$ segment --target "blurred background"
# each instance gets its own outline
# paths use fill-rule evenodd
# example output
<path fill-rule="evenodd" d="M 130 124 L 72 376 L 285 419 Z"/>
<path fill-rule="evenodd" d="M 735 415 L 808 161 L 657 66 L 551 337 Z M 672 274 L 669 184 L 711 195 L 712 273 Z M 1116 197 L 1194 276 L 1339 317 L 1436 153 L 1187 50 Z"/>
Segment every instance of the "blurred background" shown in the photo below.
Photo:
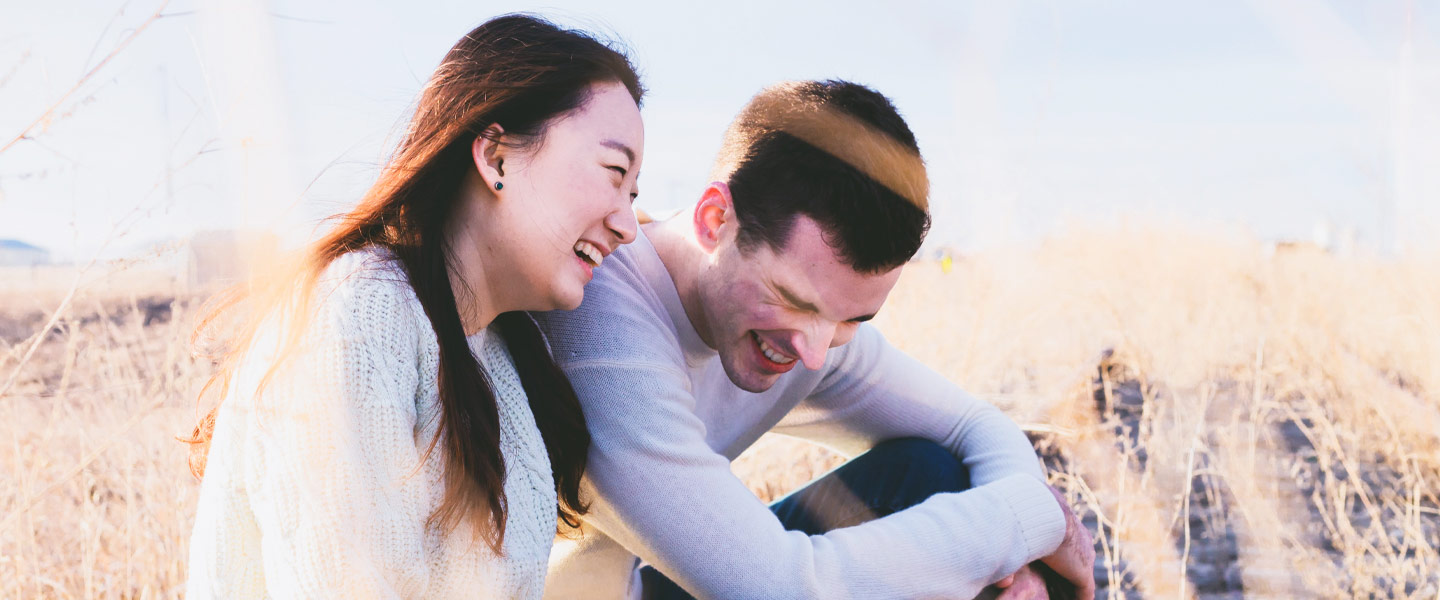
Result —
<path fill-rule="evenodd" d="M 1378 0 L 892 2 L 467 2 L 86 0 L 6 3 L 0 9 L 0 598 L 181 598 L 198 483 L 186 470 L 184 437 L 208 405 L 197 397 L 214 367 L 189 340 L 205 298 L 246 275 L 246 259 L 300 244 L 359 199 L 378 174 L 430 72 L 457 38 L 492 16 L 527 10 L 624 44 L 645 78 L 646 145 L 638 207 L 656 215 L 687 206 L 702 190 L 722 133 L 734 113 L 761 87 L 786 79 L 842 78 L 870 85 L 891 98 L 916 134 L 932 178 L 933 229 L 875 323 L 892 342 L 1019 421 L 1097 541 L 1100 598 L 1437 598 L 1440 594 L 1440 98 L 1440 0 Z M 782 495 L 845 458 L 802 441 L 766 435 L 733 469 L 764 500 Z"/>
<path fill-rule="evenodd" d="M 1307 240 L 1386 254 L 1433 243 L 1440 218 L 1440 123 L 1440 4 L 1419 0 L 1361 3 L 1284 1 L 1161 3 L 1133 2 L 942 2 L 846 3 L 728 2 L 686 6 L 654 2 L 343 4 L 287 1 L 159 2 L 12 3 L 0 25 L 0 134 L 0 237 L 43 248 L 57 261 L 121 254 L 216 229 L 264 229 L 304 238 L 323 217 L 348 208 L 373 181 L 425 78 L 457 37 L 491 16 L 515 10 L 534 11 L 625 43 L 646 77 L 647 152 L 639 206 L 654 213 L 688 204 L 702 188 L 721 133 L 733 114 L 758 88 L 784 79 L 837 77 L 865 83 L 890 96 L 911 124 L 932 171 L 935 226 L 928 245 L 969 249 L 1041 237 L 1072 220 L 1109 221 L 1134 215 L 1182 222 L 1234 223 L 1267 240 Z"/>

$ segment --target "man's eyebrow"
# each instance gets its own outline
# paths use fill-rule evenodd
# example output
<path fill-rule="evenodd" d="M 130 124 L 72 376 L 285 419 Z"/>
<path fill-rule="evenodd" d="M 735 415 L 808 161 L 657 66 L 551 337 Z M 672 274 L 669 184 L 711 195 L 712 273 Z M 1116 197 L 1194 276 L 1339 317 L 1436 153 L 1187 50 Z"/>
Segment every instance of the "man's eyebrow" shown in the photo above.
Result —
<path fill-rule="evenodd" d="M 605 139 L 600 142 L 601 145 L 610 148 L 618 150 L 626 155 L 632 167 L 635 160 L 635 152 L 627 145 L 618 141 L 610 139 Z"/>
<path fill-rule="evenodd" d="M 795 294 L 783 286 L 777 283 L 772 283 L 772 286 L 777 292 L 786 302 L 799 309 L 811 312 L 819 312 L 819 308 L 812 303 L 801 299 Z"/>
<path fill-rule="evenodd" d="M 784 300 L 799 309 L 811 312 L 819 313 L 819 308 L 812 303 L 801 299 L 795 294 L 783 286 L 777 283 L 770 284 Z M 868 321 L 877 316 L 873 313 L 849 319 L 846 321 L 858 323 Z"/>

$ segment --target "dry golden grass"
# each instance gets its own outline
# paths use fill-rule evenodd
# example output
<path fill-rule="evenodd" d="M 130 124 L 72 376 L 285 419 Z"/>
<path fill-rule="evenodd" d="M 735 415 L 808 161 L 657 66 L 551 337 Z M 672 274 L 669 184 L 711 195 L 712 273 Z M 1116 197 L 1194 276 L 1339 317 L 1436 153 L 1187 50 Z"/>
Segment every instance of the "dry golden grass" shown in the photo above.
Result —
<path fill-rule="evenodd" d="M 1398 260 L 1344 259 L 1302 249 L 1268 256 L 1260 244 L 1234 233 L 1153 228 L 1076 231 L 1034 247 L 1003 249 L 958 260 L 949 274 L 930 262 L 910 265 L 878 322 L 892 342 L 1006 411 L 1031 431 L 1052 465 L 1051 478 L 1095 524 L 1112 585 L 1105 594 L 1196 598 L 1197 571 L 1214 562 L 1212 548 L 1229 533 L 1247 597 L 1436 597 L 1440 573 L 1440 499 L 1440 256 Z M 210 367 L 190 360 L 186 341 L 194 304 L 182 297 L 171 320 L 144 326 L 145 295 L 171 296 L 172 290 L 131 288 L 119 294 L 86 289 L 22 371 L 0 403 L 0 556 L 0 597 L 177 597 L 183 594 L 185 560 L 197 486 L 185 469 L 185 447 L 174 439 L 194 422 L 194 395 Z M 771 498 L 792 488 L 840 460 L 823 449 L 769 435 L 734 465 L 759 496 Z M 0 312 L 13 331 L 43 323 L 30 306 L 49 293 L 6 285 Z M 11 376 L 29 333 L 8 335 L 0 349 L 0 379 Z"/>
<path fill-rule="evenodd" d="M 1150 597 L 1195 597 L 1190 572 L 1212 558 L 1189 553 L 1216 540 L 1199 539 L 1196 530 L 1234 535 L 1246 597 L 1436 597 L 1440 576 L 1440 501 L 1440 259 L 1419 257 L 1396 261 L 1336 257 L 1302 247 L 1272 255 L 1262 245 L 1235 233 L 1154 228 L 1075 231 L 1041 245 L 968 257 L 946 275 L 933 263 L 910 266 L 877 322 L 894 343 L 982 397 L 990 399 L 1031 430 L 1053 458 L 1052 481 L 1101 523 L 1101 555 L 1111 558 L 1109 580 L 1134 582 L 1108 590 L 1119 598 L 1123 587 Z M 779 479 L 804 468 L 782 458 L 797 442 L 769 441 L 764 453 L 743 457 L 736 469 L 752 481 Z M 1117 388 L 1128 382 L 1135 402 L 1123 403 Z"/>
<path fill-rule="evenodd" d="M 88 293 L 77 295 L 67 318 L 63 318 L 21 370 L 18 383 L 0 398 L 0 414 L 5 432 L 0 435 L 0 579 L 0 598 L 178 597 L 183 588 L 188 533 L 197 487 L 185 470 L 185 449 L 174 438 L 193 415 L 195 385 L 208 375 L 209 365 L 190 360 L 186 343 L 188 304 L 176 303 L 173 316 L 164 322 L 150 297 Z M 9 338 L 0 357 L 0 377 L 8 378 L 31 340 Z M 44 318 L 25 310 L 6 316 L 10 322 L 30 325 L 35 334 Z M 153 323 L 145 327 L 148 306 Z"/>

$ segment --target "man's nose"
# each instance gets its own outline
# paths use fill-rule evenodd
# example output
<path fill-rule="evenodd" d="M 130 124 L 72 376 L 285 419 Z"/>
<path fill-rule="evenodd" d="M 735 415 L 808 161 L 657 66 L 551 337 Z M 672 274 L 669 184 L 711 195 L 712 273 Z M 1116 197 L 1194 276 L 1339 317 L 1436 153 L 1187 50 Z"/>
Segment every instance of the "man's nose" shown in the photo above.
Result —
<path fill-rule="evenodd" d="M 806 331 L 797 331 L 792 334 L 791 343 L 798 353 L 803 365 L 810 370 L 818 370 L 823 366 L 827 352 L 830 347 L 836 329 L 834 323 L 817 323 Z"/>

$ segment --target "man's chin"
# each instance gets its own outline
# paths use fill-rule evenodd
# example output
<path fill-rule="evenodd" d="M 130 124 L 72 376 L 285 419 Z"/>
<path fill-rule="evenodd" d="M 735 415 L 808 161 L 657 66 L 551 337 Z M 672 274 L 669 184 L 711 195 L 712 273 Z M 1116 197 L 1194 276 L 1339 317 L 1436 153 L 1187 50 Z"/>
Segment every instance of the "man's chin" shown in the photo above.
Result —
<path fill-rule="evenodd" d="M 769 390 L 779 379 L 778 374 L 762 374 L 731 363 L 722 359 L 722 365 L 729 380 L 737 387 L 751 393 L 762 393 Z"/>

